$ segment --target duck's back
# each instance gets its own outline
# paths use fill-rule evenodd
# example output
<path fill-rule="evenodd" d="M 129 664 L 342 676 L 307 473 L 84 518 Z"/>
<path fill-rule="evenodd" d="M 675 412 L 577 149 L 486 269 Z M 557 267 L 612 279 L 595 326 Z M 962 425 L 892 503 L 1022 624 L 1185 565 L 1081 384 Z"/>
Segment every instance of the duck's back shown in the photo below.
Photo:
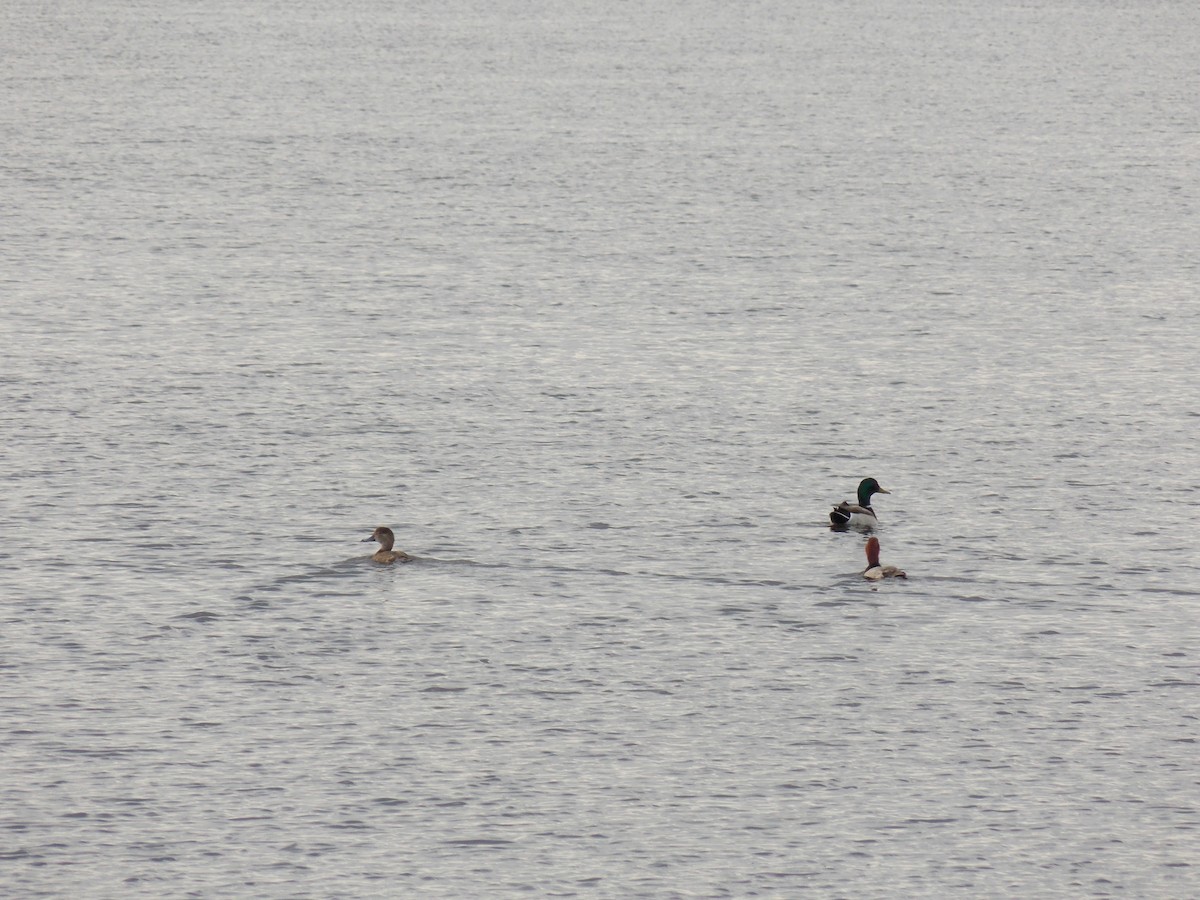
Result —
<path fill-rule="evenodd" d="M 385 550 L 382 549 L 375 552 L 372 557 L 374 562 L 384 564 L 388 564 L 411 561 L 413 557 L 401 551 Z"/>

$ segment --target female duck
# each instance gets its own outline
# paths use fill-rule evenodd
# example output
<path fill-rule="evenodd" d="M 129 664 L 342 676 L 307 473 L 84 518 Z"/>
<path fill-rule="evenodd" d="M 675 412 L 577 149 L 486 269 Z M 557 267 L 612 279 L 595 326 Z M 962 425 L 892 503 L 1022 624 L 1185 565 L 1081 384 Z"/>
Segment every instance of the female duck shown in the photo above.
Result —
<path fill-rule="evenodd" d="M 882 566 L 879 561 L 880 545 L 877 538 L 871 537 L 867 542 L 865 549 L 868 565 L 862 576 L 867 579 L 876 580 L 892 577 L 901 578 L 907 577 L 904 571 L 894 566 Z"/>
<path fill-rule="evenodd" d="M 395 539 L 393 531 L 384 525 L 375 529 L 371 536 L 364 538 L 362 542 L 376 541 L 382 546 L 370 557 L 375 563 L 388 564 L 411 561 L 414 557 L 402 551 L 393 550 Z"/>
<path fill-rule="evenodd" d="M 840 528 L 848 525 L 857 526 L 873 526 L 879 522 L 871 506 L 871 499 L 874 494 L 879 493 L 886 494 L 890 492 L 882 488 L 874 477 L 869 477 L 862 480 L 858 488 L 858 503 L 854 504 L 844 501 L 834 507 L 830 514 L 831 525 Z"/>

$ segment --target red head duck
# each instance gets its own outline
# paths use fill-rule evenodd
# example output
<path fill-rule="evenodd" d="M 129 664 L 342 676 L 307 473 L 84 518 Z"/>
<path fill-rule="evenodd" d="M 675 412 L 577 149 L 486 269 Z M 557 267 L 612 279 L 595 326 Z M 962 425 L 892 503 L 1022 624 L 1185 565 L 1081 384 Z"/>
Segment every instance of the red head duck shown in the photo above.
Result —
<path fill-rule="evenodd" d="M 862 576 L 868 579 L 877 580 L 890 577 L 907 578 L 906 573 L 895 566 L 882 566 L 879 560 L 880 548 L 879 539 L 872 537 L 867 541 L 865 549 L 868 565 Z"/>

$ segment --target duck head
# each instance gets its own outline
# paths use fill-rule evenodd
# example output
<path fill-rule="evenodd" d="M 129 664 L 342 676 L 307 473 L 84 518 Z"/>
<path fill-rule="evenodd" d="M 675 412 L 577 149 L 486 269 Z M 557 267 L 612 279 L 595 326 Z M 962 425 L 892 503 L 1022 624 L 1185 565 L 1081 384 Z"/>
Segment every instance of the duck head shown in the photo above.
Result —
<path fill-rule="evenodd" d="M 882 488 L 874 477 L 869 477 L 862 480 L 858 488 L 858 502 L 860 506 L 871 507 L 871 497 L 877 493 L 887 494 L 891 492 Z"/>
<path fill-rule="evenodd" d="M 391 550 L 394 544 L 394 534 L 392 530 L 385 526 L 378 526 L 371 535 L 361 540 L 361 542 L 378 542 L 383 550 Z"/>

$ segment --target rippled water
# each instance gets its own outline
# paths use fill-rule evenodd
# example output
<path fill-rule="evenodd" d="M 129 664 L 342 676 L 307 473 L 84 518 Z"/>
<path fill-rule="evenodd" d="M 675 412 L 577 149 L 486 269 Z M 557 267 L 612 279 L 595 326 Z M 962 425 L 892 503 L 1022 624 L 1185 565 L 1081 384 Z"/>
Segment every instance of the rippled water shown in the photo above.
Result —
<path fill-rule="evenodd" d="M 1200 855 L 1197 399 L 1197 7 L 1189 3 L 614 4 L 440 4 L 18 3 L 1 33 L 4 470 L 0 654 L 0 887 L 7 896 L 700 896 L 1190 896 Z M 908 582 L 864 582 L 863 535 L 829 531 L 826 512 L 867 474 L 893 491 L 876 499 L 884 560 L 908 569 Z M 388 523 L 417 563 L 375 567 L 361 538 Z"/>

